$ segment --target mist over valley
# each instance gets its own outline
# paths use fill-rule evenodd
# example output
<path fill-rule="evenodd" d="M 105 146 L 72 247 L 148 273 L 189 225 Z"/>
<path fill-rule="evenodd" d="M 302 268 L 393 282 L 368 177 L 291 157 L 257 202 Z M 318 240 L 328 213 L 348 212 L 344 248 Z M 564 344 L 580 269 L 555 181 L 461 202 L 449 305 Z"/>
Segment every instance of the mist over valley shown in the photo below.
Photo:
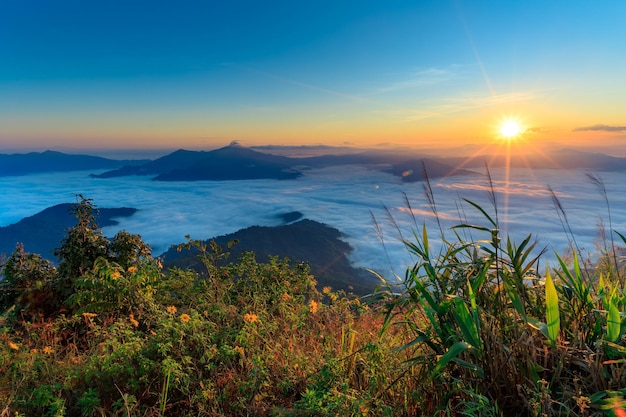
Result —
<path fill-rule="evenodd" d="M 233 146 L 220 149 L 237 152 L 225 165 L 234 176 L 228 179 L 159 180 L 159 176 L 184 171 L 187 166 L 202 166 L 212 154 L 178 151 L 152 161 L 129 165 L 126 161 L 119 163 L 115 172 L 99 166 L 90 170 L 45 172 L 0 177 L 2 187 L 0 224 L 3 228 L 58 204 L 75 202 L 77 193 L 89 198 L 100 208 L 133 208 L 136 212 L 115 218 L 115 224 L 102 223 L 104 233 L 109 237 L 123 229 L 140 235 L 151 245 L 155 256 L 164 253 L 171 245 L 184 242 L 187 234 L 193 239 L 206 239 L 229 234 L 254 226 L 278 227 L 303 218 L 337 229 L 352 249 L 345 254 L 355 268 L 372 269 L 388 277 L 395 273 L 403 276 L 405 267 L 413 262 L 398 238 L 398 233 L 388 220 L 388 213 L 392 215 L 405 235 L 410 236 L 412 221 L 404 196 L 408 198 L 418 226 L 425 224 L 430 232 L 432 244 L 436 244 L 439 237 L 437 222 L 424 194 L 423 165 L 427 167 L 440 220 L 445 230 L 462 221 L 486 225 L 480 213 L 462 200 L 466 198 L 480 205 L 490 214 L 496 216 L 489 197 L 490 186 L 485 171 L 486 159 L 437 160 L 402 157 L 395 153 L 379 154 L 364 152 L 319 155 L 305 158 L 287 158 Z M 599 167 L 602 161 L 613 161 L 606 171 L 596 171 L 606 186 L 615 230 L 623 232 L 626 227 L 626 186 L 623 180 L 624 159 L 598 155 L 586 159 L 575 153 L 577 158 L 568 163 L 561 156 L 561 169 L 536 168 L 541 165 L 533 161 L 532 168 L 522 168 L 520 160 L 509 171 L 495 160 L 490 172 L 498 206 L 498 218 L 504 231 L 518 241 L 533 232 L 542 246 L 549 249 L 545 259 L 551 259 L 553 250 L 562 253 L 568 249 L 568 239 L 553 203 L 549 186 L 561 202 L 579 246 L 592 254 L 601 221 L 607 226 L 607 209 L 597 188 L 586 176 L 590 167 Z M 269 178 L 239 179 L 237 173 L 276 173 L 277 163 L 283 169 L 300 174 L 288 179 Z M 266 164 L 250 164 L 251 158 L 262 159 Z M 26 244 L 25 250 L 37 252 L 37 247 Z M 290 213 L 301 213 L 296 219 L 285 218 Z M 373 216 L 382 228 L 376 231 Z M 132 167 L 143 169 L 139 176 Z M 196 176 L 206 175 L 195 169 Z M 11 247 L 16 242 L 4 242 Z"/>

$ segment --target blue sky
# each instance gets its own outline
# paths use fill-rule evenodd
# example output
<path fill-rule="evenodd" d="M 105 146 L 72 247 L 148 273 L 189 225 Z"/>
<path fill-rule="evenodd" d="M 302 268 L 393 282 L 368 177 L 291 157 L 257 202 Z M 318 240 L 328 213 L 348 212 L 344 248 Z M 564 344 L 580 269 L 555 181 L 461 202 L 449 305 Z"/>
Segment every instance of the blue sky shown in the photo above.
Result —
<path fill-rule="evenodd" d="M 215 1 L 7 1 L 0 4 L 0 150 L 20 147 L 217 147 L 236 139 L 245 144 L 350 144 L 367 146 L 384 143 L 414 146 L 481 144 L 495 139 L 498 124 L 507 117 L 519 119 L 530 141 L 621 144 L 626 132 L 623 104 L 626 88 L 622 78 L 626 68 L 626 3 L 621 1 L 590 2 L 584 1 L 343 1 L 289 2 Z"/>

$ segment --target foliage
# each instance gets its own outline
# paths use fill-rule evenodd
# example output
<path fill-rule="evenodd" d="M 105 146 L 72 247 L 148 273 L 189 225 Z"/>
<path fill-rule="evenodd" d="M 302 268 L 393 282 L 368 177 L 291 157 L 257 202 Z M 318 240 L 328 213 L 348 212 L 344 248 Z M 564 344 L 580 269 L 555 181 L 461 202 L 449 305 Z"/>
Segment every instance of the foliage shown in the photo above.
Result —
<path fill-rule="evenodd" d="M 398 347 L 411 353 L 406 366 L 416 366 L 427 382 L 419 391 L 433 400 L 430 404 L 423 404 L 422 414 L 454 410 L 459 414 L 480 415 L 489 413 L 467 408 L 470 393 L 489 409 L 505 415 L 590 415 L 603 413 L 626 413 L 621 402 L 626 384 L 625 295 L 618 264 L 603 269 L 601 264 L 584 277 L 577 255 L 570 266 L 557 254 L 558 267 L 542 275 L 537 272 L 539 255 L 531 254 L 536 246 L 530 234 L 518 245 L 500 233 L 495 193 L 492 188 L 493 215 L 472 201 L 464 201 L 485 219 L 486 226 L 463 222 L 452 228 L 452 239 L 440 228 L 440 247 L 435 249 L 428 243 L 432 240 L 425 225 L 420 227 L 414 217 L 412 238 L 402 238 L 406 248 L 416 256 L 417 262 L 409 268 L 399 286 L 385 280 L 375 297 L 386 306 L 383 332 L 393 327 L 404 332 L 407 340 Z M 435 202 L 431 194 L 428 201 Z"/>
<path fill-rule="evenodd" d="M 58 270 L 37 255 L 25 253 L 21 247 L 4 263 L 0 294 L 0 415 L 245 416 L 249 415 L 298 416 L 481 416 L 626 415 L 626 297 L 623 284 L 624 266 L 615 243 L 610 243 L 596 265 L 583 264 L 574 250 L 572 260 L 556 255 L 557 264 L 542 274 L 537 270 L 542 252 L 528 235 L 518 244 L 501 234 L 495 194 L 492 190 L 493 214 L 471 201 L 464 202 L 484 220 L 482 225 L 463 220 L 447 232 L 440 225 L 436 237 L 413 218 L 412 234 L 408 238 L 390 215 L 406 247 L 417 258 L 398 283 L 387 279 L 366 301 L 325 286 L 319 291 L 307 265 L 273 257 L 261 264 L 250 251 L 229 263 L 229 246 L 190 240 L 179 248 L 195 248 L 204 267 L 202 272 L 183 269 L 164 270 L 140 236 L 121 232 L 109 241 L 95 225 L 92 202 L 81 197 L 76 209 L 77 225 L 70 229 L 57 252 L 60 262 Z M 427 198 L 436 216 L 434 197 L 427 182 Z M 626 245 L 626 237 L 616 232 L 616 237 Z"/>
<path fill-rule="evenodd" d="M 5 407 L 0 413 L 32 415 L 260 415 L 318 412 L 316 403 L 305 401 L 307 390 L 323 397 L 324 409 L 336 411 L 339 403 L 357 411 L 372 399 L 371 393 L 344 396 L 344 392 L 354 393 L 354 385 L 371 386 L 381 391 L 386 381 L 375 327 L 369 320 L 376 320 L 373 313 L 355 298 L 328 288 L 319 291 L 307 265 L 274 258 L 259 264 L 252 253 L 245 253 L 238 261 L 226 264 L 227 254 L 218 245 L 192 241 L 182 246 L 196 247 L 205 269 L 202 274 L 189 270 L 174 269 L 165 272 L 139 237 L 122 232 L 109 242 L 95 226 L 91 201 L 82 199 L 77 208 L 77 225 L 69 231 L 58 252 L 61 261 L 58 270 L 36 262 L 16 269 L 18 259 L 40 259 L 20 252 L 5 265 L 5 274 L 21 278 L 5 282 L 13 298 L 8 300 L 2 311 L 16 310 L 8 305 L 24 298 L 27 293 L 23 285 L 44 274 L 51 289 L 60 299 L 53 311 L 33 317 L 21 313 L 0 323 L 0 401 Z M 330 380 L 344 391 L 326 389 L 324 382 Z M 369 409 L 390 409 L 381 402 L 379 406 L 366 405 Z M 369 359 L 377 366 L 367 373 Z M 356 346 L 368 344 L 369 348 L 358 351 Z"/>

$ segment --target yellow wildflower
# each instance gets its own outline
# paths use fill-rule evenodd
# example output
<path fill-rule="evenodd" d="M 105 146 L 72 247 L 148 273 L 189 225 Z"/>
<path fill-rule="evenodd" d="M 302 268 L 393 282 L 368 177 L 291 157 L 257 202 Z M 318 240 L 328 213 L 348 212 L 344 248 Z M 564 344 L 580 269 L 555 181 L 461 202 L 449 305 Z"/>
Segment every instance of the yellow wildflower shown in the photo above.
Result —
<path fill-rule="evenodd" d="M 12 342 L 9 342 L 9 345 L 10 349 L 14 350 L 18 350 L 20 349 L 19 345 L 16 344 Z"/>
<path fill-rule="evenodd" d="M 249 323 L 254 323 L 258 321 L 258 315 L 257 315 L 253 313 L 248 313 L 244 315 L 244 322 Z"/>
<path fill-rule="evenodd" d="M 95 313 L 86 312 L 82 313 L 82 315 L 83 317 L 89 319 L 87 318 L 92 318 L 97 317 L 97 314 Z"/>
<path fill-rule="evenodd" d="M 138 327 L 139 326 L 139 322 L 134 318 L 134 314 L 132 313 L 130 313 L 130 322 L 134 327 Z"/>
<path fill-rule="evenodd" d="M 318 312 L 319 308 L 319 303 L 314 300 L 310 300 L 309 305 L 308 303 L 309 309 L 309 310 L 312 314 L 316 314 Z"/>
<path fill-rule="evenodd" d="M 245 353 L 245 351 L 243 347 L 239 346 L 235 346 L 234 349 L 237 352 L 243 357 Z"/>
<path fill-rule="evenodd" d="M 112 280 L 116 280 L 120 278 L 121 276 L 120 272 L 116 271 L 112 273 L 111 278 Z"/>
<path fill-rule="evenodd" d="M 177 308 L 176 307 L 172 305 L 173 306 L 167 306 L 166 308 L 167 312 L 171 314 L 175 314 L 177 312 Z"/>
<path fill-rule="evenodd" d="M 135 266 L 131 266 L 128 268 L 128 272 L 130 273 L 134 273 L 137 272 L 138 268 Z"/>
<path fill-rule="evenodd" d="M 53 351 L 53 350 L 51 346 L 45 346 L 42 350 L 44 354 L 48 354 L 48 355 L 54 352 Z"/>
<path fill-rule="evenodd" d="M 184 313 L 180 315 L 180 320 L 185 323 L 189 322 L 191 318 L 190 317 L 188 314 Z"/>
<path fill-rule="evenodd" d="M 286 293 L 283 293 L 281 297 L 282 301 L 286 301 L 285 302 L 290 300 L 290 298 L 291 298 L 289 294 L 285 292 Z"/>
<path fill-rule="evenodd" d="M 38 349 L 34 348 L 30 350 L 31 355 L 32 354 L 36 354 L 38 351 Z"/>
<path fill-rule="evenodd" d="M 324 287 L 323 287 L 322 291 L 323 293 L 328 295 L 329 294 L 332 292 L 332 288 L 330 286 L 326 286 Z"/>

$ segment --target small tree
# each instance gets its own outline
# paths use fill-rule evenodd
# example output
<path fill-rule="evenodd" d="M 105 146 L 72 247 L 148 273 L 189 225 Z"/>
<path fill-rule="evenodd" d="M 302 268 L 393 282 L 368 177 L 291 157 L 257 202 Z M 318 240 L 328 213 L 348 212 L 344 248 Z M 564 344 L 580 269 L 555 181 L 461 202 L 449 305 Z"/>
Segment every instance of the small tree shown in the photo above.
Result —
<path fill-rule="evenodd" d="M 55 288 L 56 268 L 48 261 L 44 259 L 39 255 L 25 252 L 22 245 L 18 244 L 15 251 L 7 261 L 2 270 L 4 277 L 0 282 L 0 312 L 14 308 L 14 315 L 22 313 L 33 315 L 40 314 L 47 315 L 59 308 L 60 304 Z"/>
<path fill-rule="evenodd" d="M 81 277 L 93 267 L 95 261 L 102 257 L 106 259 L 110 259 L 110 242 L 105 238 L 97 225 L 95 217 L 97 213 L 91 199 L 86 199 L 81 195 L 77 195 L 80 200 L 72 210 L 78 224 L 68 230 L 67 236 L 62 240 L 61 247 L 54 251 L 59 261 L 57 288 L 60 295 L 64 301 L 74 292 L 74 280 Z"/>

